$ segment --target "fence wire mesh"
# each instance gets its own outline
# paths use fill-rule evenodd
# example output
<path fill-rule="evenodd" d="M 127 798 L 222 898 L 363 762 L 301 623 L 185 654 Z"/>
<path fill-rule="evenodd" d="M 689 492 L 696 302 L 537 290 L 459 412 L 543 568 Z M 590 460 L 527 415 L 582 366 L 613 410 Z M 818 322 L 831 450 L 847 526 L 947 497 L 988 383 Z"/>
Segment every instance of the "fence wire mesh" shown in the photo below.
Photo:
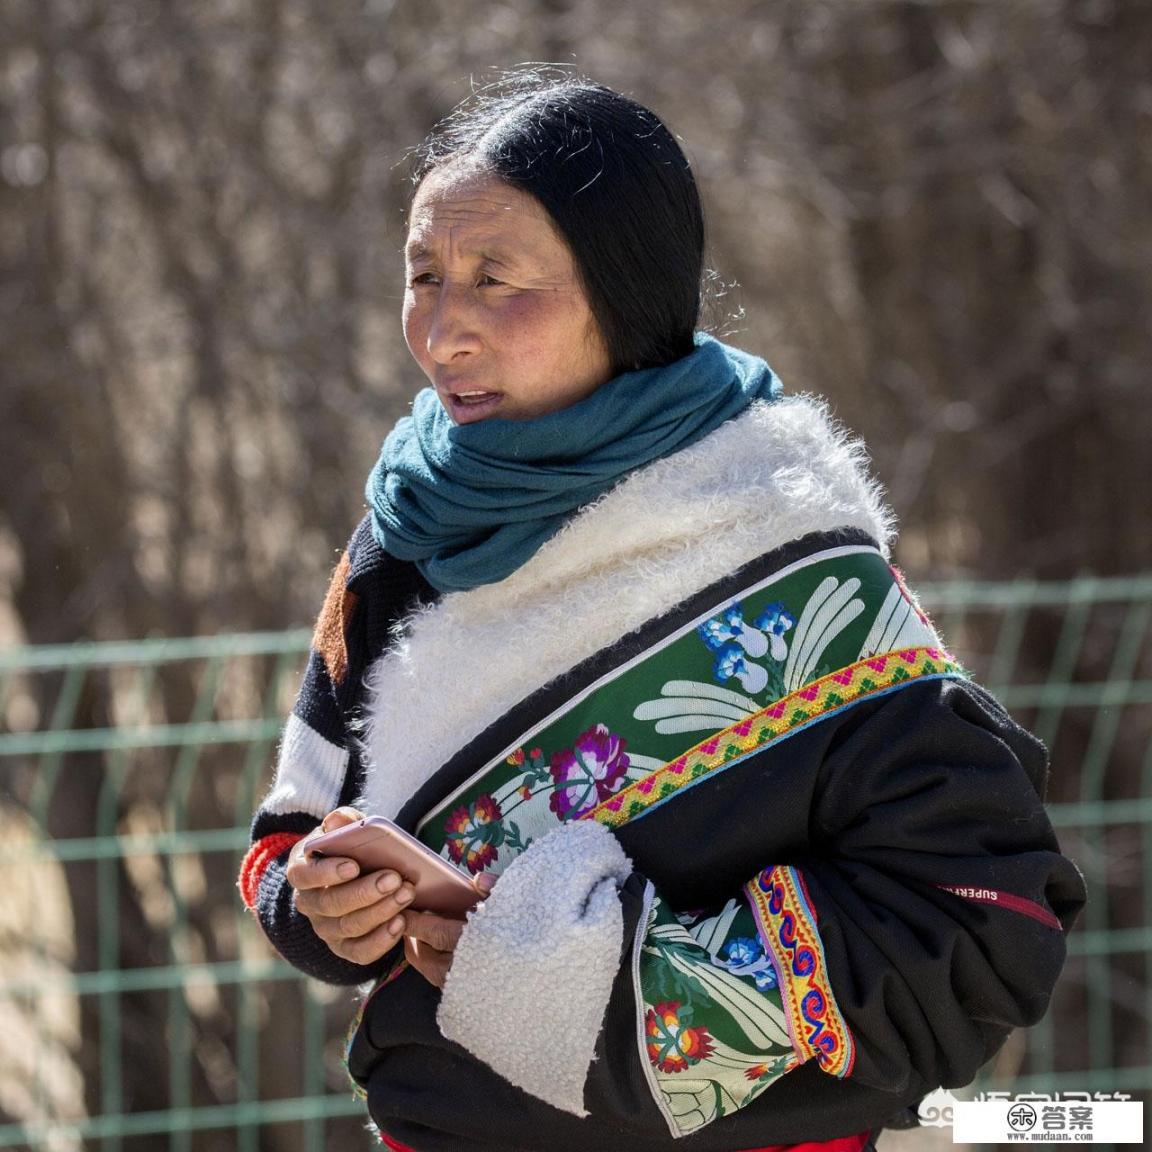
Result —
<path fill-rule="evenodd" d="M 308 980 L 275 956 L 239 900 L 234 882 L 253 807 L 268 782 L 280 725 L 293 700 L 309 641 L 306 631 L 13 649 L 0 654 L 0 1147 L 35 1150 L 304 1152 L 370 1146 L 361 1106 L 348 1087 L 341 1056 L 355 994 Z M 921 598 L 954 652 L 1051 751 L 1050 811 L 1064 847 L 1084 871 L 1092 898 L 1070 941 L 1069 961 L 1047 1019 L 1014 1037 L 982 1075 L 977 1087 L 1035 1091 L 1127 1091 L 1144 1100 L 1152 1077 L 1152 665 L 1152 576 L 1049 583 L 943 583 L 921 588 Z"/>

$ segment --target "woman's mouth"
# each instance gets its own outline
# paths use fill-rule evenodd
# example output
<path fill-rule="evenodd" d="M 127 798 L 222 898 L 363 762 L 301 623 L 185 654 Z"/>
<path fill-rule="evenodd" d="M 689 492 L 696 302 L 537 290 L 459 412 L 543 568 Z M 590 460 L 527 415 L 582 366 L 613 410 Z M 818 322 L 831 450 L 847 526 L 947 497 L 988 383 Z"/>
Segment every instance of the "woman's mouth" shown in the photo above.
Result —
<path fill-rule="evenodd" d="M 473 422 L 488 417 L 496 408 L 503 398 L 501 393 L 476 389 L 447 392 L 449 416 L 457 423 Z"/>

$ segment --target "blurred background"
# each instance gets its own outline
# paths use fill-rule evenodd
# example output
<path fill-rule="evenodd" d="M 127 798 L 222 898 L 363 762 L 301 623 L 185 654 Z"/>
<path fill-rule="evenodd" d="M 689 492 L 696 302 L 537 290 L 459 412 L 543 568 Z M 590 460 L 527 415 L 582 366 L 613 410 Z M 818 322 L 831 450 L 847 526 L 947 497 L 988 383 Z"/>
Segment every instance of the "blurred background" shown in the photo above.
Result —
<path fill-rule="evenodd" d="M 276 960 L 241 908 L 233 885 L 249 813 L 264 788 L 329 572 L 363 510 L 362 486 L 387 431 L 421 383 L 399 333 L 408 150 L 470 89 L 523 60 L 569 65 L 650 105 L 682 137 L 708 208 L 712 330 L 768 359 L 791 390 L 821 393 L 865 440 L 903 528 L 896 556 L 957 654 L 1053 748 L 1053 819 L 1094 892 L 1050 1020 L 1009 1043 L 987 1081 L 1028 1091 L 1146 1091 L 1152 1082 L 1152 645 L 1152 381 L 1152 3 L 1133 0 L 201 0 L 4 0 L 0 7 L 0 1051 L 0 1149 L 309 1149 L 370 1146 L 339 1063 L 352 993 L 308 983 Z"/>

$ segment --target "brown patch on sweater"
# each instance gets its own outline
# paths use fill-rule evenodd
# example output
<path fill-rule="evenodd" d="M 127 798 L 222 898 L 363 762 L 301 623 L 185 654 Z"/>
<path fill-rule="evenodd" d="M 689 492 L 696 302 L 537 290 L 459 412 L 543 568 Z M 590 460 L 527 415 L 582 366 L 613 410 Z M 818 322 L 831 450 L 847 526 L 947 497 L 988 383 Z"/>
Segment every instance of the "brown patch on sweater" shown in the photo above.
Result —
<path fill-rule="evenodd" d="M 348 659 L 346 640 L 347 627 L 358 602 L 358 596 L 346 587 L 350 566 L 349 554 L 345 552 L 333 573 L 323 606 L 316 624 L 312 640 L 312 647 L 322 658 L 332 682 L 337 685 L 341 683 L 347 671 Z"/>

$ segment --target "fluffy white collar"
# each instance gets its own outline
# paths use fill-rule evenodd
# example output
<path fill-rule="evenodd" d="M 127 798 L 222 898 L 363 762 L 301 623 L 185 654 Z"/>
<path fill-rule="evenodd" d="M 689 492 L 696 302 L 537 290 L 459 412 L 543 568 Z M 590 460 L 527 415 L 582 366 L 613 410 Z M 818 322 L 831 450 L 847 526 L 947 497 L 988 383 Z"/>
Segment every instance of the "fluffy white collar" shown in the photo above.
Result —
<path fill-rule="evenodd" d="M 499 583 L 449 595 L 406 620 L 400 641 L 374 664 L 367 676 L 364 747 L 368 768 L 362 809 L 394 817 L 409 797 L 456 752 L 529 694 L 632 630 L 752 560 L 806 533 L 848 527 L 867 530 L 887 552 L 895 527 L 878 485 L 868 477 L 865 449 L 832 420 L 824 403 L 799 395 L 771 403 L 759 402 L 691 447 L 642 468 L 577 515 L 516 572 Z"/>

